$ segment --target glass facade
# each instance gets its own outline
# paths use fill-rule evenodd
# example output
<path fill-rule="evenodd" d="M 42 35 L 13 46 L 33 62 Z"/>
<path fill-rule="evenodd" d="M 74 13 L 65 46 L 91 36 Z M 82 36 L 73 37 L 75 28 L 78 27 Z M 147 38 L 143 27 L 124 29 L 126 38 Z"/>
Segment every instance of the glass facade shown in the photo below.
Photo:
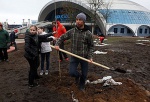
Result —
<path fill-rule="evenodd" d="M 56 11 L 54 10 L 47 15 L 45 19 L 45 21 L 54 21 L 56 18 L 58 20 L 62 23 L 66 23 L 71 21 L 75 22 L 76 18 L 76 15 L 81 12 L 83 11 L 77 9 L 73 9 L 68 12 L 67 12 L 65 8 L 57 8 Z M 87 19 L 86 21 L 91 21 L 90 15 L 89 17 L 86 13 Z M 56 17 L 55 15 L 56 13 Z"/>
<path fill-rule="evenodd" d="M 108 16 L 107 23 L 110 23 L 114 24 L 112 23 L 127 24 L 150 24 L 150 12 L 141 11 L 131 10 L 114 9 L 109 9 L 111 10 L 99 10 L 100 13 L 104 15 L 107 13 L 105 12 L 110 13 L 106 16 Z"/>

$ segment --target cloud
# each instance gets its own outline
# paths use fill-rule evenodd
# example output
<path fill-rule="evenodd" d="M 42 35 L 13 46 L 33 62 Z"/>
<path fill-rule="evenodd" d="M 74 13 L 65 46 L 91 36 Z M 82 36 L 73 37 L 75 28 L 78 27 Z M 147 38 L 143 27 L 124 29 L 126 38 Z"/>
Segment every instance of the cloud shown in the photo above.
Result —
<path fill-rule="evenodd" d="M 8 23 L 13 24 L 14 24 L 15 21 L 16 24 L 20 24 L 22 23 L 22 19 L 25 19 L 25 23 L 26 21 L 27 23 L 28 19 L 34 20 L 38 20 L 38 16 L 43 7 L 49 2 L 52 0 L 41 0 L 43 1 L 35 0 L 0 0 L 1 7 L 0 12 L 0 22 L 5 22 L 7 18 L 8 19 Z M 129 0 L 135 2 L 141 5 L 142 5 L 150 10 L 150 5 L 149 7 L 150 1 L 150 0 Z"/>
<path fill-rule="evenodd" d="M 1 4 L 0 15 L 0 23 L 1 21 L 3 22 L 7 21 L 5 20 L 8 19 L 8 21 L 10 24 L 14 24 L 14 22 L 18 24 L 21 23 L 22 23 L 22 19 L 25 19 L 26 22 L 28 19 L 35 20 L 39 19 L 38 18 L 38 16 L 41 10 L 44 6 L 45 4 L 46 6 L 46 2 L 47 3 L 51 0 L 44 0 L 40 1 L 36 0 L 1 0 L 0 2 L 2 5 Z"/>

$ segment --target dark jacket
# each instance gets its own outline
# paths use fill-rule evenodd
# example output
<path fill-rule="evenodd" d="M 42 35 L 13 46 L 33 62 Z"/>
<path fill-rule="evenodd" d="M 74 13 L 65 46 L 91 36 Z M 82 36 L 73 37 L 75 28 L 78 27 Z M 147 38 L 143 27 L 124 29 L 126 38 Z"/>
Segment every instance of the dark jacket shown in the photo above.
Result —
<path fill-rule="evenodd" d="M 11 32 L 10 36 L 10 40 L 11 42 L 15 42 L 15 37 L 16 39 L 15 34 L 15 32 L 13 32 L 15 31 Z"/>
<path fill-rule="evenodd" d="M 8 32 L 6 30 L 2 29 L 1 31 L 0 29 L 0 48 L 7 48 L 7 43 L 11 42 L 10 41 Z"/>
<path fill-rule="evenodd" d="M 42 42 L 46 42 L 51 41 L 54 39 L 52 38 L 46 38 L 53 35 L 52 33 L 43 35 L 33 35 L 29 33 L 26 33 L 25 36 L 25 52 L 24 57 L 29 59 L 33 59 L 39 55 L 40 47 L 40 43 Z"/>

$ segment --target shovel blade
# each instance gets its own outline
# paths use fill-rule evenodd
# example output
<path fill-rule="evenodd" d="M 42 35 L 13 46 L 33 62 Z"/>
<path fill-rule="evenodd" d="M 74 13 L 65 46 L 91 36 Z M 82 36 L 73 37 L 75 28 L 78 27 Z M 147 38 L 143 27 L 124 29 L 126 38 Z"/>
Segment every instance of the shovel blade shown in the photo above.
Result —
<path fill-rule="evenodd" d="M 110 70 L 115 71 L 121 73 L 126 73 L 126 70 L 121 69 L 119 68 L 115 68 L 117 69 L 112 69 Z"/>

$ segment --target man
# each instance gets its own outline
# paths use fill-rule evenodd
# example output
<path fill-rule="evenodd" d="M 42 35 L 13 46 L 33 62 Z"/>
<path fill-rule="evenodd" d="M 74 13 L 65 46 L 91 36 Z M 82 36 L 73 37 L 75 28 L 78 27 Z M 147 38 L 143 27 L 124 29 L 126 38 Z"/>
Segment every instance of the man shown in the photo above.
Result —
<path fill-rule="evenodd" d="M 3 26 L 1 22 L 0 25 L 0 62 L 5 61 L 9 62 L 7 61 L 9 61 L 8 58 L 7 47 L 8 42 L 9 44 L 9 35 L 7 31 L 3 29 Z"/>
<path fill-rule="evenodd" d="M 15 30 L 11 32 L 10 37 L 10 42 L 11 40 L 10 46 L 14 45 L 16 52 L 17 50 L 17 45 L 15 41 L 16 37 L 16 35 L 14 35 L 18 32 L 17 29 L 13 29 Z"/>
<path fill-rule="evenodd" d="M 53 27 L 53 31 L 54 33 L 55 31 L 54 36 L 56 39 L 61 38 L 59 37 L 66 33 L 66 29 L 58 20 L 57 22 L 53 21 L 52 23 Z M 63 59 L 62 54 L 67 61 L 69 60 L 66 53 L 59 51 L 59 60 L 60 62 L 64 60 Z M 63 49 L 64 49 L 64 43 L 63 41 L 60 45 L 60 48 Z M 54 45 L 55 43 L 57 41 L 54 41 Z M 57 23 L 57 24 L 56 25 L 56 23 Z"/>
<path fill-rule="evenodd" d="M 93 42 L 93 38 L 92 34 L 89 30 L 87 26 L 85 24 L 86 19 L 86 15 L 83 13 L 79 13 L 76 17 L 76 26 L 77 27 L 73 28 L 66 33 L 60 37 L 56 43 L 55 48 L 58 49 L 59 49 L 59 46 L 62 42 L 66 40 L 71 39 L 71 52 L 82 57 L 89 59 L 89 62 L 92 62 L 93 50 L 94 46 Z M 75 77 L 76 84 L 79 84 L 79 88 L 80 90 L 84 90 L 85 88 L 85 82 L 87 77 L 88 69 L 88 62 L 85 61 L 72 56 L 71 55 L 69 70 L 69 74 L 73 77 Z M 77 69 L 79 62 L 81 66 L 81 73 L 78 72 Z"/>

